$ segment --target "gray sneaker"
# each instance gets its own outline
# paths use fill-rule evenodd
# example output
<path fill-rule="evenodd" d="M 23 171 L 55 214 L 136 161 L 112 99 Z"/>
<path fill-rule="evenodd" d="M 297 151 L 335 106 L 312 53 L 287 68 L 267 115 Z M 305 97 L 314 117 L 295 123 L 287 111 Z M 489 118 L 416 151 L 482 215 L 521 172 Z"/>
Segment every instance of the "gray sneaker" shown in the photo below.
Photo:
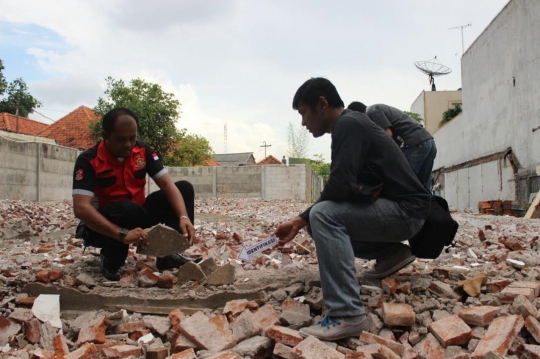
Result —
<path fill-rule="evenodd" d="M 312 336 L 320 340 L 329 341 L 334 341 L 351 337 L 358 337 L 362 331 L 370 330 L 371 322 L 368 316 L 364 314 L 359 316 L 349 317 L 326 317 L 316 325 L 300 329 L 299 333 L 304 337 Z"/>

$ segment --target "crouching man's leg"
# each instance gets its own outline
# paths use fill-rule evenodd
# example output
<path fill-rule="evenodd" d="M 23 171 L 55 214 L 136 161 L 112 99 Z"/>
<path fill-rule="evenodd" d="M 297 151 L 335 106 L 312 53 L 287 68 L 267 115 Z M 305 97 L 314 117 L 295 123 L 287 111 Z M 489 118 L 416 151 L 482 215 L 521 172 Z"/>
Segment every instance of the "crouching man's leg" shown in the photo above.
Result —
<path fill-rule="evenodd" d="M 124 265 L 128 253 L 129 245 L 121 242 L 116 238 L 110 238 L 87 228 L 86 231 L 86 238 L 87 244 L 94 247 L 101 248 L 100 257 L 100 269 L 104 277 L 115 282 L 120 279 L 120 268 Z M 99 209 L 100 213 L 111 222 L 123 228 L 130 230 L 139 227 L 144 227 L 145 218 L 148 218 L 148 213 L 139 205 L 131 201 L 120 201 L 111 204 Z"/>
<path fill-rule="evenodd" d="M 353 212 L 354 206 L 348 203 L 340 203 L 325 201 L 313 206 L 310 213 L 310 230 L 316 245 L 324 302 L 327 309 L 326 316 L 318 325 L 300 329 L 300 333 L 304 336 L 312 335 L 318 339 L 332 341 L 354 336 L 358 337 L 361 332 L 370 328 L 370 321 L 365 312 L 359 296 L 360 292 L 356 275 L 355 258 L 347 228 L 344 223 L 342 215 L 346 214 L 350 216 Z"/>
<path fill-rule="evenodd" d="M 151 215 L 152 221 L 152 225 L 163 223 L 181 233 L 179 222 L 179 218 L 173 210 L 164 193 L 160 190 L 149 195 L 146 199 L 144 207 Z M 183 198 L 190 222 L 194 224 L 194 189 L 191 183 L 187 181 L 178 181 L 174 183 L 179 190 Z M 202 258 L 194 259 L 183 256 L 180 254 L 173 254 L 162 258 L 157 258 L 156 263 L 157 270 L 161 271 L 179 267 L 189 261 L 194 261 L 198 262 Z"/>

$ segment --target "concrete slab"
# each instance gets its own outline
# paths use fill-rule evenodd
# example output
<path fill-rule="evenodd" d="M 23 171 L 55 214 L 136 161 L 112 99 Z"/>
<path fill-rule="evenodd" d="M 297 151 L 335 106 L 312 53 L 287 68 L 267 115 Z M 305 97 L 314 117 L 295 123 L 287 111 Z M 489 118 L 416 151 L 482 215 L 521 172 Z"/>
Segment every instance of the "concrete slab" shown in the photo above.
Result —
<path fill-rule="evenodd" d="M 146 230 L 148 234 L 149 242 L 148 247 L 143 249 L 137 246 L 137 253 L 158 257 L 163 257 L 172 254 L 181 253 L 190 248 L 189 241 L 174 229 L 164 225 L 159 224 Z"/>

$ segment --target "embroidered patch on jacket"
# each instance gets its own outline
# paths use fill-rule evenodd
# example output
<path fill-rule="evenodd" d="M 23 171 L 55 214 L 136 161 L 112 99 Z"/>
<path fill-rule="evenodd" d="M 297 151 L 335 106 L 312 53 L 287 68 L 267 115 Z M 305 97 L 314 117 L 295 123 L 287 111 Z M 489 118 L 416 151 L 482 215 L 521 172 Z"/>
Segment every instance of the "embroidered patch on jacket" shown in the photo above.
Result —
<path fill-rule="evenodd" d="M 83 169 L 79 169 L 79 171 L 78 169 L 75 175 L 75 180 L 77 180 L 78 181 L 83 179 Z"/>
<path fill-rule="evenodd" d="M 155 161 L 157 161 L 159 158 L 157 154 L 155 153 L 152 154 L 152 155 Z"/>
<path fill-rule="evenodd" d="M 135 167 L 140 168 L 144 168 L 146 164 L 145 159 L 138 155 L 135 161 Z"/>

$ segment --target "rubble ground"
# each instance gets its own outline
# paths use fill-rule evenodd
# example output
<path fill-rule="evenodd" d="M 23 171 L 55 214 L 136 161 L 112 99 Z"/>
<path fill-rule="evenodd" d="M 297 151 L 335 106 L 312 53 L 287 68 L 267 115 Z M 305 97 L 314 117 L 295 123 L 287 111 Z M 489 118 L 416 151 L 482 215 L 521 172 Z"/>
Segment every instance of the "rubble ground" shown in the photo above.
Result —
<path fill-rule="evenodd" d="M 312 337 L 304 339 L 298 333 L 298 328 L 318 322 L 324 313 L 315 246 L 304 230 L 282 250 L 268 249 L 248 263 L 237 258 L 243 246 L 250 246 L 269 236 L 278 224 L 305 210 L 306 204 L 282 200 L 203 198 L 196 201 L 196 241 L 184 254 L 205 259 L 199 264 L 190 263 L 179 270 L 157 272 L 154 258 L 131 250 L 120 282 L 108 282 L 100 275 L 98 249 L 83 248 L 81 239 L 74 238 L 76 223 L 70 201 L 47 203 L 0 200 L 0 355 L 9 358 L 231 358 L 540 358 L 540 328 L 538 309 L 540 305 L 540 246 L 539 242 L 540 220 L 456 212 L 452 215 L 460 224 L 455 247 L 451 247 L 435 260 L 417 259 L 412 265 L 381 281 L 364 279 L 361 273 L 373 263 L 357 260 L 358 277 L 361 284 L 361 298 L 373 323 L 369 333 L 334 343 L 322 342 Z M 58 306 L 60 318 L 53 318 Z"/>

